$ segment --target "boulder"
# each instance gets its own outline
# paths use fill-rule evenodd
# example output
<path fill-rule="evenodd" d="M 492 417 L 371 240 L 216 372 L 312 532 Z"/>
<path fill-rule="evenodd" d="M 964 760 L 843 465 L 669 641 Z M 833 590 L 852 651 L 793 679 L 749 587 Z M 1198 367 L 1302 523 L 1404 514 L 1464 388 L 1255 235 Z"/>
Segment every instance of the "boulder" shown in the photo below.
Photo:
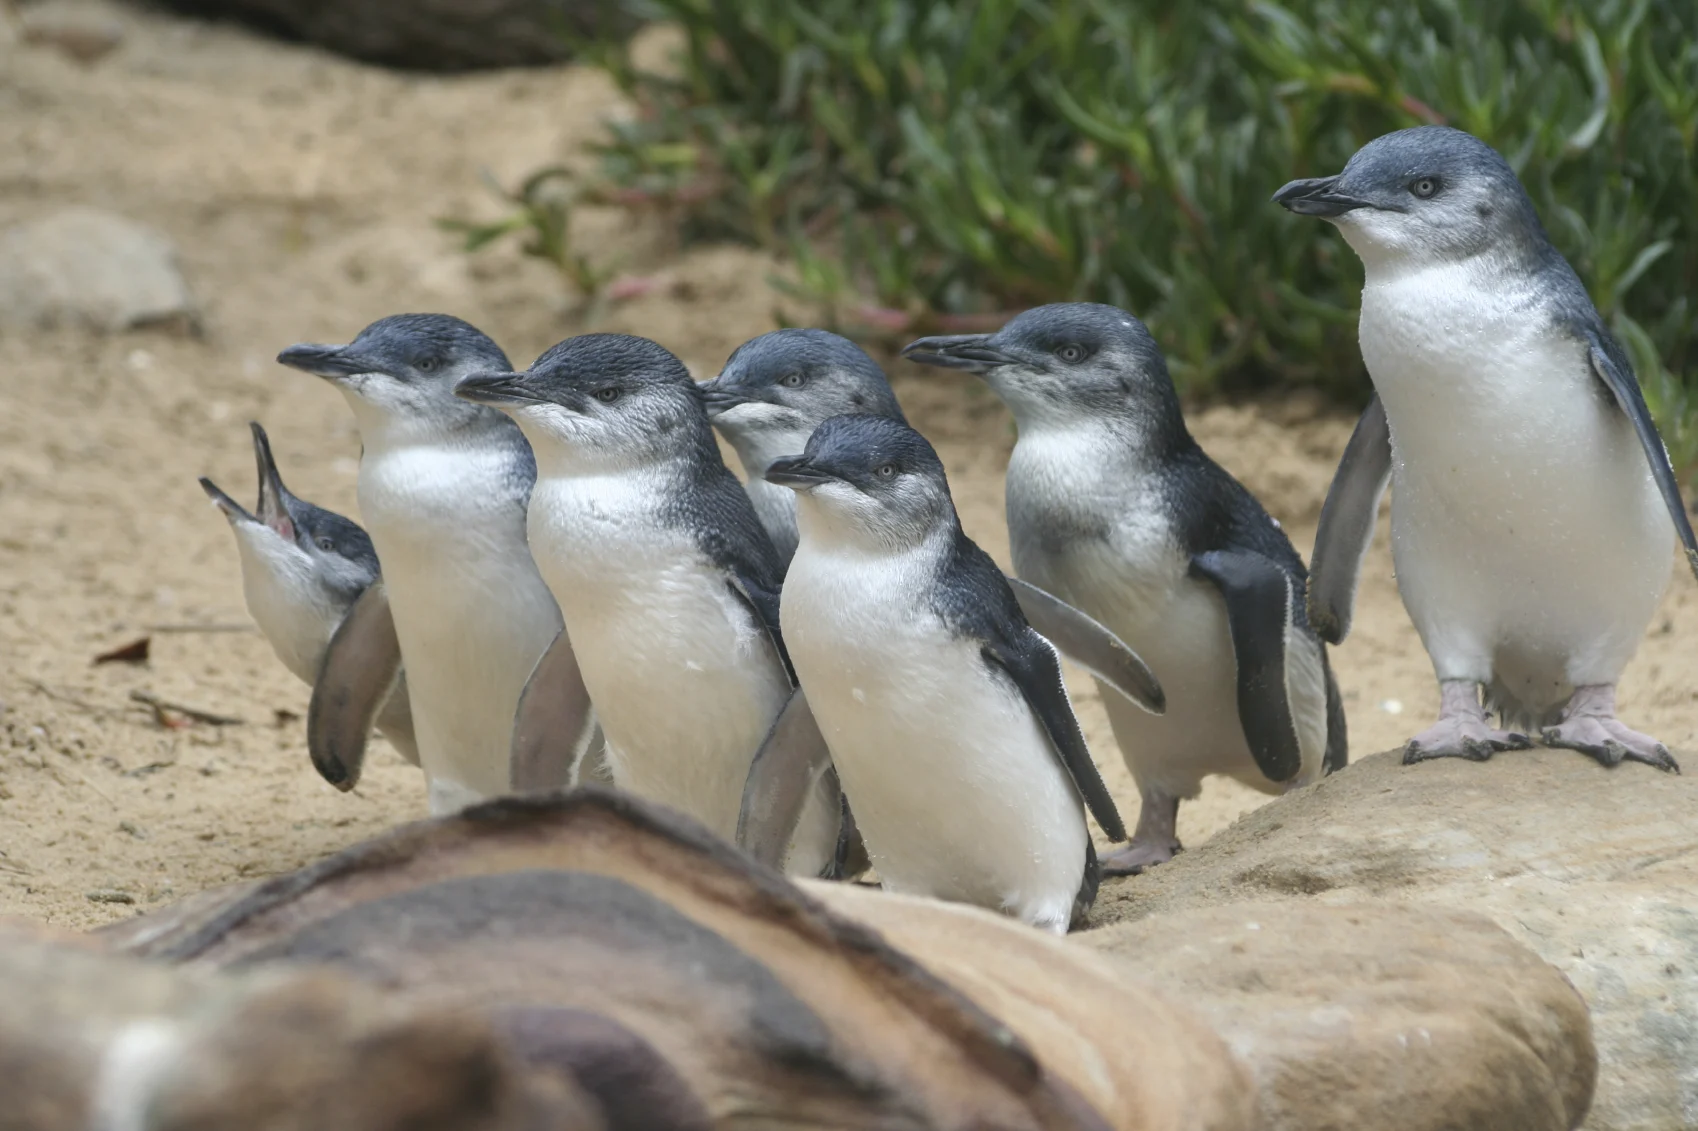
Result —
<path fill-rule="evenodd" d="M 0 231 L 0 328 L 47 328 L 78 325 L 110 333 L 154 324 L 187 331 L 196 325 L 195 305 L 170 240 L 150 226 L 95 208 L 73 207 Z"/>
<path fill-rule="evenodd" d="M 542 65 L 564 61 L 573 54 L 569 34 L 584 37 L 628 33 L 636 24 L 621 0 L 164 0 L 171 7 L 190 14 L 234 19 L 289 38 L 302 40 L 360 60 L 403 68 L 449 72 L 483 68 Z"/>
<path fill-rule="evenodd" d="M 1494 1131 L 1570 1131 L 1581 1123 L 1592 1094 L 1597 1065 L 1585 1004 L 1559 972 L 1484 918 L 1473 913 L 1384 904 L 1336 907 L 1291 902 L 1284 905 L 1236 905 L 1164 914 L 1076 936 L 1077 941 L 1117 960 L 1129 975 L 1148 980 L 1209 1018 L 1256 1077 L 1266 1131 L 1443 1131 L 1450 1128 L 1490 1128 Z"/>
<path fill-rule="evenodd" d="M 1498 754 L 1485 764 L 1446 759 L 1405 767 L 1396 753 L 1378 755 L 1258 809 L 1207 843 L 1144 875 L 1105 883 L 1091 918 L 1096 925 L 1148 920 L 1149 938 L 1168 937 L 1175 913 L 1245 903 L 1346 905 L 1377 899 L 1478 912 L 1564 973 L 1589 1005 L 1599 1062 L 1596 1092 L 1585 1126 L 1593 1131 L 1650 1131 L 1698 1126 L 1698 781 L 1630 764 L 1607 769 L 1575 752 L 1542 749 Z"/>

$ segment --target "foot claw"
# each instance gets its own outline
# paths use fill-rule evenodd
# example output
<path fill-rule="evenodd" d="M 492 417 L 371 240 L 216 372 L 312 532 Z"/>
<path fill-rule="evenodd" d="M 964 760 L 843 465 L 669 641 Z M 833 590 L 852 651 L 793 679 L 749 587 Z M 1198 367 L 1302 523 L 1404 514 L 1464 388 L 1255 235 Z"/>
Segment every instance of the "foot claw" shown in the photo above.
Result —
<path fill-rule="evenodd" d="M 1547 745 L 1560 748 L 1574 749 L 1594 758 L 1607 767 L 1614 767 L 1624 761 L 1640 762 L 1668 772 L 1679 773 L 1679 766 L 1664 744 L 1647 735 L 1631 730 L 1615 718 L 1576 714 L 1555 727 L 1544 729 L 1542 736 Z"/>
<path fill-rule="evenodd" d="M 1493 730 L 1482 720 L 1452 718 L 1443 720 L 1409 741 L 1404 750 L 1403 764 L 1410 765 L 1423 761 L 1444 757 L 1457 757 L 1473 761 L 1485 761 L 1498 751 L 1529 749 L 1533 745 L 1528 736 L 1517 732 Z"/>
<path fill-rule="evenodd" d="M 1102 859 L 1101 868 L 1103 877 L 1137 875 L 1171 859 L 1183 848 L 1177 840 L 1142 841 L 1134 838 L 1131 842 Z"/>

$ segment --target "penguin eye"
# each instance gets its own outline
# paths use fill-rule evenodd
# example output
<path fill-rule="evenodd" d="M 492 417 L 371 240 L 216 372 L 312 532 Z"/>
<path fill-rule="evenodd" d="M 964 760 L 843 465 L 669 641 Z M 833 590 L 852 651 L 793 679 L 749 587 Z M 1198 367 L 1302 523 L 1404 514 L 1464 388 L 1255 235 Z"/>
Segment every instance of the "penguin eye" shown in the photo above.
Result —
<path fill-rule="evenodd" d="M 416 367 L 420 372 L 430 373 L 437 369 L 440 361 L 434 357 L 426 357 L 416 362 Z"/>
<path fill-rule="evenodd" d="M 1416 179 L 1410 186 L 1411 192 L 1420 199 L 1427 199 L 1432 197 L 1442 188 L 1439 178 L 1428 176 Z"/>
<path fill-rule="evenodd" d="M 877 467 L 873 473 L 880 479 L 888 480 L 894 477 L 897 470 L 894 464 L 887 463 Z"/>
<path fill-rule="evenodd" d="M 782 386 L 789 388 L 799 388 L 804 384 L 804 379 L 801 373 L 797 372 L 792 372 L 782 377 L 779 382 Z"/>
<path fill-rule="evenodd" d="M 1084 347 L 1075 343 L 1070 343 L 1057 348 L 1054 354 L 1061 360 L 1068 363 L 1076 363 L 1083 359 L 1086 352 Z"/>
<path fill-rule="evenodd" d="M 621 394 L 621 390 L 617 387 L 609 386 L 595 390 L 594 395 L 597 400 L 605 404 L 611 404 L 618 400 Z"/>
<path fill-rule="evenodd" d="M 334 543 L 329 537 L 321 536 L 316 541 L 316 545 L 321 551 L 330 552 L 334 550 Z"/>

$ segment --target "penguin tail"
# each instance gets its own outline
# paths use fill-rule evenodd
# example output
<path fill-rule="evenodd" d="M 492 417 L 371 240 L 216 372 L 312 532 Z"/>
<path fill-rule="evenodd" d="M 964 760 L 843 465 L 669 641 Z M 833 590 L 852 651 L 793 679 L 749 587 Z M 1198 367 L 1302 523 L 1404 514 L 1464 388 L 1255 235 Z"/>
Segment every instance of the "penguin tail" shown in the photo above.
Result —
<path fill-rule="evenodd" d="M 1341 695 L 1330 664 L 1327 647 L 1322 644 L 1321 651 L 1326 697 L 1327 737 L 1322 766 L 1323 775 L 1334 773 L 1348 765 L 1348 732 L 1347 721 Z"/>
<path fill-rule="evenodd" d="M 1074 900 L 1069 927 L 1069 931 L 1082 929 L 1087 923 L 1088 914 L 1096 899 L 1102 876 L 1101 865 L 1092 842 L 1087 837 L 1084 871 L 1080 888 Z"/>

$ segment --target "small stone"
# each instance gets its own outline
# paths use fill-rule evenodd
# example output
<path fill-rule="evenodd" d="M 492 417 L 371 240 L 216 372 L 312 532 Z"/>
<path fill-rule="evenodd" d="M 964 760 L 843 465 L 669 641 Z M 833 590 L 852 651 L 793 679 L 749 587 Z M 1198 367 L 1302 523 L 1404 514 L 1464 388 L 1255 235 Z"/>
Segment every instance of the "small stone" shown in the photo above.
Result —
<path fill-rule="evenodd" d="M 126 820 L 118 823 L 118 830 L 124 832 L 137 839 L 142 840 L 149 839 L 149 834 L 133 821 Z"/>
<path fill-rule="evenodd" d="M 135 904 L 135 899 L 131 894 L 113 889 L 98 889 L 85 894 L 89 902 L 108 904 Z"/>
<path fill-rule="evenodd" d="M 199 326 L 195 303 L 177 264 L 172 243 L 157 230 L 117 214 L 91 208 L 73 207 L 0 231 L 0 325 L 39 329 L 78 325 L 108 333 L 152 325 L 189 333 Z"/>

